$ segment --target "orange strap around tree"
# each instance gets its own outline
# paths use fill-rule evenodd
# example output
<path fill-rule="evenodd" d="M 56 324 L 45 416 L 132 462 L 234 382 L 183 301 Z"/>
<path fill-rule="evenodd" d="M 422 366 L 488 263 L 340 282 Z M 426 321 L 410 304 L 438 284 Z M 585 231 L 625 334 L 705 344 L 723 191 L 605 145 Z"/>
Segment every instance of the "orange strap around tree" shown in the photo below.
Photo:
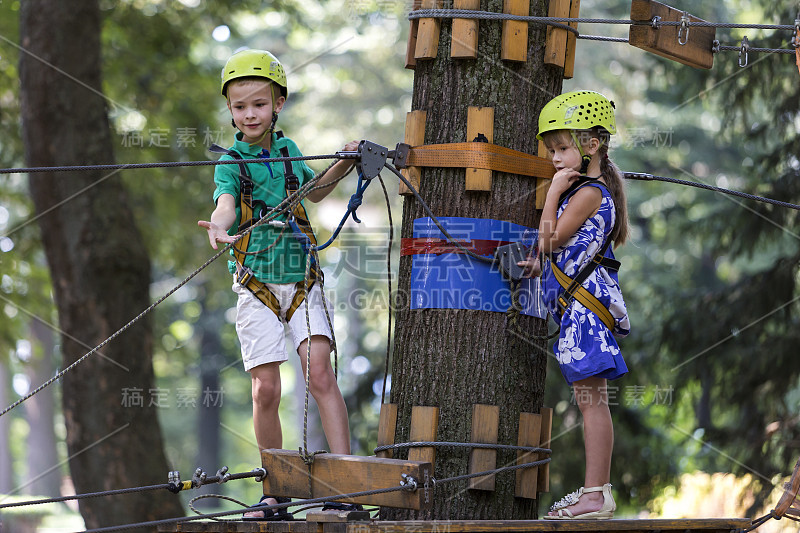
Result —
<path fill-rule="evenodd" d="M 452 168 L 478 168 L 533 177 L 551 179 L 556 171 L 551 162 L 547 159 L 497 145 L 483 142 L 454 143 L 425 145 L 410 148 L 406 166 Z"/>

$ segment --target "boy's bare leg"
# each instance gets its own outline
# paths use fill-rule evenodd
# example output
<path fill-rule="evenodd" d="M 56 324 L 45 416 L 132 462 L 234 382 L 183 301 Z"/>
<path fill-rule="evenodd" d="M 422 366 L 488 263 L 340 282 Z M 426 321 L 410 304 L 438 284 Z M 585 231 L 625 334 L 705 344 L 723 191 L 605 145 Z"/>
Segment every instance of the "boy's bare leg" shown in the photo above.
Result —
<path fill-rule="evenodd" d="M 330 359 L 330 342 L 327 337 L 320 335 L 312 335 L 311 340 L 311 364 L 310 391 L 317 403 L 324 432 L 332 454 L 350 454 L 350 436 L 347 409 L 342 395 L 337 383 Z M 303 340 L 298 349 L 304 374 L 307 370 L 307 340 Z"/>
<path fill-rule="evenodd" d="M 280 370 L 280 363 L 275 362 L 260 365 L 251 369 L 254 429 L 259 451 L 265 449 L 282 449 L 282 433 L 279 416 L 279 408 L 281 393 Z M 264 511 L 253 511 L 243 514 L 246 518 L 264 518 Z M 272 498 L 267 498 L 263 503 L 273 505 L 278 502 Z"/>

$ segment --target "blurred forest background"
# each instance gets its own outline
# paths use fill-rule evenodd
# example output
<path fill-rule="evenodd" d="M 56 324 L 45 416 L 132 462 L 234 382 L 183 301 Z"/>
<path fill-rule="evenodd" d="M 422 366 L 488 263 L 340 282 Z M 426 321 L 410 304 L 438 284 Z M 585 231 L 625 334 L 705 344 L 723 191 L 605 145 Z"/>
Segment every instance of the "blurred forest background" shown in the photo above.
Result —
<path fill-rule="evenodd" d="M 612 476 L 622 516 L 754 516 L 769 509 L 800 451 L 800 384 L 797 269 L 800 258 L 800 228 L 795 211 L 674 184 L 636 181 L 627 184 L 634 239 L 619 251 L 622 285 L 632 319 L 632 334 L 620 344 L 632 373 L 610 387 L 616 439 Z M 290 96 L 278 124 L 308 155 L 333 153 L 351 139 L 368 139 L 390 148 L 403 139 L 405 113 L 410 111 L 413 71 L 403 69 L 410 2 L 394 0 L 209 1 L 105 0 L 102 41 L 104 89 L 116 142 L 115 160 L 130 163 L 216 159 L 205 150 L 211 142 L 229 146 L 234 134 L 219 86 L 219 70 L 231 53 L 241 47 L 267 48 L 287 67 Z M 575 75 L 563 88 L 599 90 L 616 102 L 618 130 L 611 156 L 623 170 L 646 172 L 735 189 L 800 203 L 800 85 L 793 55 L 750 53 L 747 66 L 740 68 L 736 51 L 719 53 L 710 71 L 681 66 L 624 44 L 578 40 Z M 213 264 L 156 309 L 152 321 L 157 389 L 120 391 L 119 404 L 108 409 L 136 409 L 139 404 L 157 405 L 170 466 L 188 478 L 198 465 L 212 474 L 224 464 L 236 473 L 260 466 L 252 430 L 249 377 L 242 369 L 233 322 L 235 301 L 223 259 Z M 322 255 L 327 293 L 334 303 L 340 384 L 348 404 L 355 454 L 370 455 L 375 444 L 386 356 L 388 310 L 387 255 L 389 220 L 382 191 L 373 185 L 358 212 L 363 224 L 348 223 L 340 239 Z M 60 367 L 58 324 L 47 267 L 24 174 L 0 175 L 0 409 L 54 375 Z M 160 297 L 212 255 L 205 233 L 195 225 L 212 211 L 212 169 L 200 167 L 124 171 L 123 180 L 147 246 L 153 272 L 151 299 Z M 0 419 L 0 496 L 0 501 L 70 493 L 59 385 L 54 385 Z M 0 0 L 0 167 L 24 167 L 19 114 L 19 1 Z M 555 408 L 551 494 L 555 499 L 583 483 L 583 449 L 580 417 L 553 357 L 549 361 L 546 404 Z M 674 5 L 708 21 L 789 24 L 798 17 L 798 4 L 789 1 L 737 0 L 714 3 L 684 0 Z M 281 407 L 286 449 L 296 449 L 302 440 L 304 386 L 296 357 L 282 367 L 285 395 Z M 345 211 L 356 178 L 343 182 L 328 200 L 309 209 L 320 238 L 325 241 Z M 791 31 L 716 30 L 722 45 L 738 45 L 745 34 L 756 47 L 791 48 Z M 74 507 L 60 505 L 25 513 L 40 513 L 49 532 L 83 527 Z M 629 19 L 630 2 L 583 0 L 581 17 Z M 213 488 L 243 501 L 257 501 L 261 486 L 250 481 Z M 627 37 L 627 26 L 581 25 L 582 34 Z M 326 447 L 314 413 L 309 422 L 309 450 Z M 396 180 L 387 180 L 395 227 L 401 222 Z M 390 260 L 395 271 L 399 248 L 397 228 Z M 166 482 L 166 472 L 152 472 L 152 484 Z M 772 522 L 761 529 L 775 531 L 789 525 Z"/>

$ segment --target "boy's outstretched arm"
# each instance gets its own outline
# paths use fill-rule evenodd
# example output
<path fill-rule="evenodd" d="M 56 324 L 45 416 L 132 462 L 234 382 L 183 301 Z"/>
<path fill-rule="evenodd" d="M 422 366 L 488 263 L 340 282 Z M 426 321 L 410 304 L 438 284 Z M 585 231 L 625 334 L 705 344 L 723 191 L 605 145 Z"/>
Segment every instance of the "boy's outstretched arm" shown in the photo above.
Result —
<path fill-rule="evenodd" d="M 317 185 L 320 186 L 334 182 L 348 172 L 354 165 L 356 160 L 348 159 L 343 159 L 334 164 L 321 178 Z M 335 188 L 335 184 L 328 187 L 317 189 L 310 193 L 307 197 L 310 201 L 316 203 L 322 200 Z M 357 151 L 360 141 L 351 141 L 345 145 L 342 151 Z"/>
<path fill-rule="evenodd" d="M 213 249 L 218 249 L 217 242 L 228 244 L 236 241 L 237 237 L 228 235 L 227 231 L 236 220 L 235 201 L 234 197 L 230 194 L 221 194 L 217 201 L 217 206 L 210 217 L 210 221 L 199 220 L 197 225 L 207 230 L 210 244 Z"/>

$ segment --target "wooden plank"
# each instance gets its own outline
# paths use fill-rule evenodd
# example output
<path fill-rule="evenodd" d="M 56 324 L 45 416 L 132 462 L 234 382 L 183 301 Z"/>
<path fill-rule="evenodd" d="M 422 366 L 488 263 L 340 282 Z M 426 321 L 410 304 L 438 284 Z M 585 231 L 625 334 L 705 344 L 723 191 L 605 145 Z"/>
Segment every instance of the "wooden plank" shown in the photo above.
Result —
<path fill-rule="evenodd" d="M 681 34 L 680 26 L 662 26 L 656 29 L 649 24 L 630 25 L 629 36 L 630 44 L 663 57 L 697 68 L 710 69 L 713 65 L 713 57 L 712 48 L 715 37 L 715 27 L 689 27 L 687 37 L 685 28 Z M 652 0 L 633 0 L 631 7 L 631 19 L 635 21 L 649 22 L 656 16 L 660 17 L 662 21 L 680 21 L 684 12 Z M 696 22 L 703 20 L 690 15 L 689 20 Z M 682 46 L 679 42 L 679 32 L 682 39 L 686 41 Z"/>
<path fill-rule="evenodd" d="M 422 483 L 434 474 L 430 463 L 411 460 L 385 459 L 374 457 L 332 454 L 320 454 L 315 456 L 310 472 L 298 451 L 272 449 L 261 451 L 262 465 L 269 472 L 263 483 L 263 494 L 305 499 L 324 497 L 398 486 L 402 480 L 402 473 L 412 477 Z M 399 491 L 363 496 L 342 500 L 348 502 L 419 510 L 429 508 L 429 503 L 425 503 L 424 492 L 421 488 L 415 492 Z"/>
<path fill-rule="evenodd" d="M 467 142 L 474 142 L 477 137 L 482 134 L 488 141 L 488 143 L 493 143 L 493 134 L 494 108 L 490 107 L 471 107 L 468 108 L 467 127 Z M 465 189 L 469 191 L 491 191 L 492 179 L 492 171 L 489 169 L 467 168 L 465 174 Z"/>
<path fill-rule="evenodd" d="M 394 444 L 395 442 L 396 425 L 398 412 L 398 408 L 397 404 L 388 403 L 381 405 L 377 440 L 377 446 L 382 446 Z M 384 450 L 376 453 L 376 456 L 382 458 L 393 458 L 393 450 Z"/>
<path fill-rule="evenodd" d="M 452 22 L 451 50 L 450 54 L 451 58 L 476 58 L 479 32 L 479 21 L 475 19 L 463 19 L 455 18 Z M 454 0 L 454 9 L 475 10 L 480 10 L 480 0 Z"/>
<path fill-rule="evenodd" d="M 438 419 L 439 407 L 412 406 L 411 424 L 409 442 L 431 442 L 436 440 L 436 435 L 438 427 Z M 408 460 L 429 464 L 433 467 L 435 464 L 436 451 L 434 447 L 409 448 Z"/>
<path fill-rule="evenodd" d="M 307 522 L 330 523 L 343 523 L 357 521 L 366 521 L 370 520 L 370 515 L 368 511 L 332 511 L 328 510 L 324 511 L 320 510 L 307 511 L 305 518 Z"/>
<path fill-rule="evenodd" d="M 540 447 L 542 418 L 539 414 L 520 412 L 518 436 L 517 446 L 525 446 Z M 538 474 L 539 466 L 516 470 L 515 489 L 515 496 L 520 498 L 537 499 L 538 495 Z M 522 464 L 539 460 L 538 454 L 530 452 L 517 451 L 517 464 Z"/>
<path fill-rule="evenodd" d="M 563 68 L 565 65 L 567 46 L 568 31 L 567 30 L 547 25 L 547 32 L 544 62 L 546 64 L 557 66 Z M 548 17 L 567 18 L 570 12 L 570 0 L 550 0 Z"/>
<path fill-rule="evenodd" d="M 419 21 L 418 19 L 412 19 L 410 23 L 409 35 L 407 45 L 405 64 L 405 69 L 414 69 L 416 65 L 415 55 L 418 31 Z M 411 4 L 412 10 L 418 10 L 421 6 L 421 0 L 413 0 L 412 5 Z"/>
<path fill-rule="evenodd" d="M 714 518 L 710 519 L 627 519 L 552 521 L 544 520 L 425 520 L 354 522 L 344 526 L 343 533 L 484 533 L 571 532 L 594 531 L 619 532 L 655 532 L 696 533 L 729 533 L 734 530 L 747 528 L 751 520 L 743 518 Z M 326 533 L 318 523 L 301 521 L 289 522 L 199 522 L 195 521 L 158 527 L 160 532 L 225 533 L 235 532 L 240 533 Z M 339 524 L 324 524 L 330 526 Z"/>
<path fill-rule="evenodd" d="M 499 406 L 478 404 L 473 404 L 471 435 L 471 442 L 479 443 L 497 444 L 499 425 Z M 470 452 L 469 461 L 469 474 L 490 470 L 497 468 L 497 450 L 472 448 Z M 495 491 L 495 475 L 491 475 L 469 479 L 469 489 Z"/>
<path fill-rule="evenodd" d="M 405 127 L 405 135 L 404 142 L 412 147 L 423 145 L 425 141 L 425 129 L 427 112 L 424 110 L 417 110 L 408 112 Z M 415 189 L 419 190 L 421 177 L 421 168 L 417 167 L 409 167 L 402 170 L 402 173 Z M 405 195 L 410 195 L 414 193 L 401 181 L 400 186 L 399 193 Z"/>
<path fill-rule="evenodd" d="M 528 22 L 504 20 L 502 24 L 501 49 L 501 59 L 509 61 L 527 62 Z M 503 13 L 507 14 L 529 16 L 530 14 L 530 0 L 504 0 L 504 6 Z"/>
<path fill-rule="evenodd" d="M 552 408 L 543 407 L 540 409 L 541 419 L 541 430 L 540 447 L 545 448 L 551 448 L 551 441 L 553 412 Z M 549 462 L 538 469 L 538 477 L 537 482 L 539 493 L 549 492 Z M 540 458 L 544 457 L 543 453 Z"/>
<path fill-rule="evenodd" d="M 565 61 L 563 77 L 570 80 L 574 75 L 574 67 L 577 42 L 577 38 L 574 33 L 568 32 L 567 37 L 566 50 L 566 61 Z M 580 0 L 572 0 L 571 2 L 569 16 L 571 18 L 579 18 Z M 577 23 L 569 23 L 570 26 L 577 29 L 578 25 Z"/>
<path fill-rule="evenodd" d="M 536 178 L 535 204 L 535 208 L 539 210 L 543 209 L 548 191 L 553 179 Z M 546 146 L 542 141 L 538 141 L 538 148 L 537 155 L 543 158 L 547 158 L 548 154 Z"/>
<path fill-rule="evenodd" d="M 416 60 L 427 60 L 436 58 L 438 51 L 441 24 L 440 19 L 430 18 L 421 18 L 419 22 L 415 52 L 414 56 Z M 421 5 L 422 9 L 441 9 L 441 0 L 422 0 Z"/>

